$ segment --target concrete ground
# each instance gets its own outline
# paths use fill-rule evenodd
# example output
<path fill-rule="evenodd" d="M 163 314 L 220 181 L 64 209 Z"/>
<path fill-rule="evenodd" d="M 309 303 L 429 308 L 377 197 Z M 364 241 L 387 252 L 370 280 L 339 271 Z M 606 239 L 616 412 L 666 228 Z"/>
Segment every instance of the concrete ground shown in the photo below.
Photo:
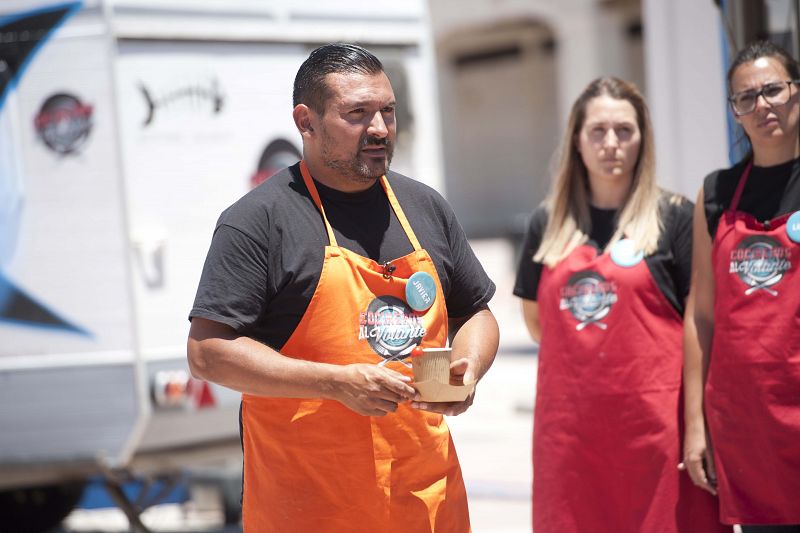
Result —
<path fill-rule="evenodd" d="M 471 242 L 484 267 L 497 286 L 497 292 L 489 306 L 500 324 L 501 338 L 500 348 L 494 364 L 479 385 L 473 406 L 464 414 L 448 419 L 461 463 L 469 496 L 471 519 L 474 533 L 519 533 L 531 531 L 531 491 L 532 471 L 531 458 L 532 414 L 536 375 L 535 346 L 529 338 L 522 318 L 519 300 L 512 295 L 516 252 L 507 240 L 484 240 Z"/>
<path fill-rule="evenodd" d="M 535 357 L 501 353 L 495 367 L 486 375 L 481 383 L 473 405 L 469 411 L 459 416 L 448 419 L 459 456 L 469 496 L 470 512 L 474 533 L 521 533 L 530 531 L 531 495 L 531 455 L 533 382 L 535 378 L 536 362 Z"/>

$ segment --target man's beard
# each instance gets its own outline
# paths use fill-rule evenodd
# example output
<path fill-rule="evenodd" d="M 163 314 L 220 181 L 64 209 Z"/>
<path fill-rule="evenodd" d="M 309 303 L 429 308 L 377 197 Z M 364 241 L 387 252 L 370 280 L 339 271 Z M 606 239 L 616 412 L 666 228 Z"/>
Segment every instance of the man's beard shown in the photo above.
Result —
<path fill-rule="evenodd" d="M 358 183 L 370 183 L 384 175 L 388 169 L 393 156 L 394 144 L 386 138 L 382 138 L 366 135 L 361 138 L 358 149 L 349 160 L 335 159 L 331 156 L 331 140 L 327 135 L 322 147 L 322 155 L 325 165 L 354 181 Z M 367 146 L 383 146 L 386 152 L 385 164 L 379 164 L 380 160 L 373 158 L 367 160 L 361 159 L 362 149 Z M 368 160 L 373 162 L 373 165 L 368 164 Z"/>

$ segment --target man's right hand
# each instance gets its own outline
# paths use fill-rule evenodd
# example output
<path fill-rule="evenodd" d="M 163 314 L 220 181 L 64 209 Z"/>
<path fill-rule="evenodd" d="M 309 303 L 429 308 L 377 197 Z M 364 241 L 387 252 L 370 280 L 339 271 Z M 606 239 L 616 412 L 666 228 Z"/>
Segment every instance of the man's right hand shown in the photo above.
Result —
<path fill-rule="evenodd" d="M 393 370 L 373 364 L 353 364 L 342 366 L 335 382 L 332 397 L 354 411 L 365 416 L 382 416 L 396 411 L 398 404 L 413 399 L 416 392 L 409 384 L 411 378 Z"/>

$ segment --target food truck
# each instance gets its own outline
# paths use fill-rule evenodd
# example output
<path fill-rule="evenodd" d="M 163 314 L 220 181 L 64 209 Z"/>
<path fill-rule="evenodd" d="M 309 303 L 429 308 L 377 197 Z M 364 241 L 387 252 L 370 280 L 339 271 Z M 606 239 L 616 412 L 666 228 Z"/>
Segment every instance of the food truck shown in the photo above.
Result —
<path fill-rule="evenodd" d="M 133 522 L 139 513 L 119 488 L 131 475 L 159 479 L 213 467 L 240 477 L 239 393 L 191 377 L 186 360 L 188 316 L 216 219 L 222 210 L 274 172 L 300 159 L 300 138 L 291 119 L 292 83 L 298 67 L 316 45 L 334 41 L 358 42 L 374 51 L 384 62 L 398 97 L 398 143 L 393 168 L 438 188 L 441 182 L 435 90 L 425 3 L 377 1 L 367 13 L 354 2 L 216 2 L 208 0 L 88 0 L 56 3 L 38 0 L 0 1 L 0 525 L 26 524 L 26 530 L 45 530 L 61 521 L 77 501 L 88 478 L 100 476 Z M 227 508 L 235 518 L 238 493 Z"/>

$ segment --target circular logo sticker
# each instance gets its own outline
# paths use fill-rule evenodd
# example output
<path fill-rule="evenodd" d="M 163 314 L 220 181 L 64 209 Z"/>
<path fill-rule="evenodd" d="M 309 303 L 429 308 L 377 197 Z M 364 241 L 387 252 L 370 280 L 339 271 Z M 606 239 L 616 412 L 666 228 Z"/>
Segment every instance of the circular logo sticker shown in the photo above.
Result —
<path fill-rule="evenodd" d="M 637 250 L 634 241 L 631 239 L 626 238 L 618 240 L 612 247 L 610 254 L 612 261 L 619 266 L 627 268 L 632 267 L 639 263 L 643 258 L 643 254 L 641 250 Z"/>
<path fill-rule="evenodd" d="M 796 243 L 800 243 L 800 211 L 797 211 L 791 215 L 787 221 L 786 226 L 786 232 L 789 239 Z"/>
<path fill-rule="evenodd" d="M 436 297 L 436 289 L 435 282 L 432 276 L 425 272 L 415 272 L 409 279 L 405 289 L 406 301 L 413 310 L 418 311 L 425 311 L 431 307 Z"/>
<path fill-rule="evenodd" d="M 385 359 L 379 364 L 385 364 L 391 361 L 401 361 L 406 358 L 414 347 L 421 343 L 426 331 L 421 317 L 416 314 L 407 304 L 398 298 L 391 296 L 386 295 L 377 297 L 370 303 L 366 312 L 361 313 L 359 332 L 359 340 L 366 339 L 373 350 Z"/>
<path fill-rule="evenodd" d="M 773 287 L 782 279 L 785 272 L 791 268 L 791 250 L 775 239 L 764 235 L 753 235 L 743 239 L 737 247 L 731 253 L 729 272 L 737 275 L 748 287 L 745 291 L 745 295 L 750 295 L 757 291 L 763 291 L 775 296 L 779 294 Z"/>
<path fill-rule="evenodd" d="M 46 99 L 34 120 L 35 127 L 41 139 L 47 147 L 59 154 L 64 155 L 77 152 L 86 142 L 92 127 L 92 120 L 93 110 L 92 106 L 81 102 L 77 97 L 66 93 L 57 93 Z"/>
<path fill-rule="evenodd" d="M 566 286 L 561 289 L 560 309 L 569 311 L 578 322 L 575 329 L 579 332 L 591 324 L 603 330 L 607 329 L 607 324 L 601 322 L 609 313 L 613 304 L 617 301 L 616 287 L 613 282 L 609 282 L 599 273 L 592 271 L 582 271 L 571 276 Z"/>

